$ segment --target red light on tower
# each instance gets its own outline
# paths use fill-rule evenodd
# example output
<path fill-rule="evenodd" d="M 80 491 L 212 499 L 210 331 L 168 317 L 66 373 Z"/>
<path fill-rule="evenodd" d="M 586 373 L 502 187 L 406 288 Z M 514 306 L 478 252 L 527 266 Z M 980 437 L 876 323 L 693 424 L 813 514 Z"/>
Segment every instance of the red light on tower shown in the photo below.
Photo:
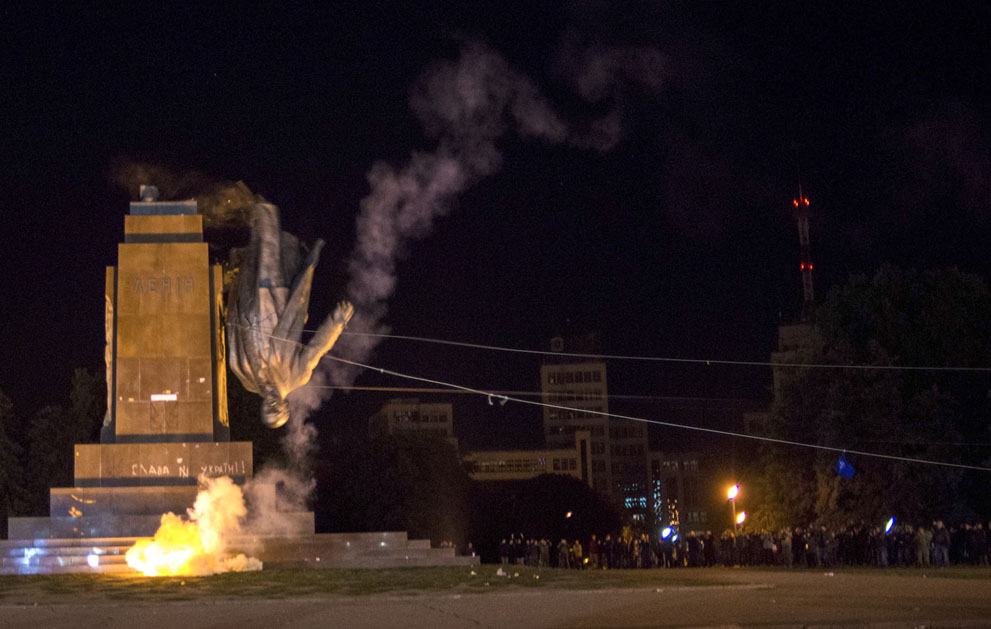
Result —
<path fill-rule="evenodd" d="M 806 323 L 813 317 L 814 307 L 814 298 L 812 278 L 813 266 L 811 260 L 809 237 L 809 212 L 810 200 L 803 193 L 801 185 L 799 185 L 797 197 L 793 197 L 794 214 L 798 227 L 800 250 L 800 267 L 803 290 L 803 304 L 801 320 Z"/>

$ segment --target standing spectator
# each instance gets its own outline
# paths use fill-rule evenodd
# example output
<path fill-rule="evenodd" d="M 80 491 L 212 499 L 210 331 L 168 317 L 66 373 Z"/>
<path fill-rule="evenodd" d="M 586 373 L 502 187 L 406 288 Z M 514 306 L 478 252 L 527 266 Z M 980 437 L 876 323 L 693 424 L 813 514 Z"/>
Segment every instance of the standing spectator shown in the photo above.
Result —
<path fill-rule="evenodd" d="M 826 555 L 827 535 L 825 526 L 820 526 L 820 528 L 815 531 L 814 540 L 815 566 L 818 568 L 824 567 L 826 560 L 825 553 Z"/>
<path fill-rule="evenodd" d="M 589 567 L 593 569 L 597 568 L 600 562 L 599 555 L 599 545 L 595 534 L 592 534 L 588 543 L 588 548 L 587 548 L 589 560 Z"/>
<path fill-rule="evenodd" d="M 688 567 L 699 567 L 702 563 L 701 559 L 702 555 L 701 543 L 695 531 L 690 531 L 687 541 L 688 549 Z"/>
<path fill-rule="evenodd" d="M 557 546 L 557 568 L 569 568 L 569 554 L 570 550 L 566 541 L 563 537 Z"/>
<path fill-rule="evenodd" d="M 988 565 L 988 542 L 989 544 L 988 534 L 981 523 L 976 523 L 972 530 L 972 560 L 975 565 Z"/>
<path fill-rule="evenodd" d="M 716 556 L 717 552 L 716 540 L 714 535 L 711 530 L 707 530 L 706 535 L 703 541 L 703 545 L 704 565 L 707 567 L 712 567 L 716 565 L 717 560 Z"/>
<path fill-rule="evenodd" d="M 929 568 L 931 564 L 930 561 L 930 548 L 933 538 L 933 533 L 923 526 L 919 526 L 916 531 L 915 538 L 916 566 L 922 568 Z"/>
<path fill-rule="evenodd" d="M 935 528 L 932 539 L 934 552 L 933 563 L 936 567 L 947 567 L 949 563 L 950 534 L 941 520 L 935 523 Z"/>
<path fill-rule="evenodd" d="M 782 531 L 781 538 L 781 555 L 784 565 L 788 568 L 793 568 L 792 539 L 792 533 L 790 528 L 786 528 Z"/>
<path fill-rule="evenodd" d="M 773 565 L 774 561 L 774 554 L 775 546 L 773 537 L 769 531 L 765 529 L 762 529 L 760 534 L 762 551 L 761 563 L 764 565 Z"/>

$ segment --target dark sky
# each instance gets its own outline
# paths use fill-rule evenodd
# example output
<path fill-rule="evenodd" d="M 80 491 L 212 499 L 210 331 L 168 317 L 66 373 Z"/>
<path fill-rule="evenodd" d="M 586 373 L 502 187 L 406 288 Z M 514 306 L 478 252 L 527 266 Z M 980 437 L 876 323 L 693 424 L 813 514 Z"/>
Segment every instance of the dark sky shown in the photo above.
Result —
<path fill-rule="evenodd" d="M 988 111 L 991 9 L 946 3 L 442 2 L 371 2 L 237 8 L 217 3 L 177 10 L 59 6 L 28 11 L 2 8 L 0 215 L 3 225 L 0 387 L 25 417 L 47 402 L 65 403 L 73 367 L 102 368 L 104 267 L 115 263 L 129 197 L 118 176 L 135 164 L 151 164 L 197 186 L 239 180 L 281 208 L 284 230 L 328 241 L 315 281 L 310 320 L 321 318 L 347 290 L 358 219 L 374 190 L 366 175 L 379 163 L 401 174 L 430 156 L 454 154 L 464 177 L 427 207 L 429 221 L 401 240 L 383 322 L 394 334 L 526 349 L 544 349 L 554 333 L 595 331 L 606 354 L 764 361 L 775 344 L 778 319 L 793 320 L 801 305 L 797 236 L 790 205 L 800 180 L 811 202 L 812 248 L 819 296 L 854 273 L 870 273 L 884 261 L 915 268 L 955 266 L 986 276 L 991 166 Z M 436 380 L 493 390 L 537 390 L 540 358 L 387 339 L 368 358 L 375 365 Z M 610 392 L 634 396 L 764 399 L 770 370 L 610 361 Z M 539 410 L 454 396 L 458 431 L 469 446 L 531 442 L 540 431 Z M 322 431 L 360 426 L 388 394 L 359 391 L 334 397 L 313 419 Z M 681 400 L 614 401 L 614 410 L 661 418 L 721 423 L 723 402 L 707 402 L 700 411 Z M 418 386 L 409 382 L 364 374 L 358 386 Z M 680 434 L 655 434 L 655 442 L 677 444 Z M 473 102 L 474 89 L 484 98 L 478 110 L 456 110 Z"/>

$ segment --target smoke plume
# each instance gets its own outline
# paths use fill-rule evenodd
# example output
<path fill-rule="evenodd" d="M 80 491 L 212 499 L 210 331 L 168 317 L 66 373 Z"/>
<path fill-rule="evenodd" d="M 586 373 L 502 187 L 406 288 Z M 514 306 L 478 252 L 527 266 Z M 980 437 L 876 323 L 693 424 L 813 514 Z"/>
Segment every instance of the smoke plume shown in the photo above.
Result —
<path fill-rule="evenodd" d="M 204 228 L 245 227 L 249 225 L 251 206 L 260 199 L 241 181 L 236 182 L 222 181 L 198 171 L 190 170 L 179 173 L 162 165 L 119 159 L 111 167 L 110 179 L 114 186 L 126 191 L 131 199 L 138 199 L 141 185 L 153 185 L 158 188 L 160 200 L 173 200 L 196 199 L 198 212 L 204 216 Z"/>
<path fill-rule="evenodd" d="M 464 43 L 459 59 L 439 61 L 428 66 L 409 92 L 409 105 L 428 136 L 437 142 L 434 151 L 414 151 L 403 166 L 377 161 L 366 174 L 370 192 L 361 202 L 356 224 L 356 245 L 348 260 L 350 279 L 346 291 L 356 310 L 346 332 L 335 345 L 334 354 L 356 362 L 367 362 L 379 339 L 362 333 L 388 333 L 383 321 L 396 286 L 396 263 L 404 256 L 411 241 L 428 236 L 437 220 L 449 213 L 455 198 L 502 167 L 501 141 L 508 136 L 607 152 L 622 139 L 622 91 L 636 84 L 655 90 L 660 86 L 663 66 L 661 54 L 650 49 L 616 49 L 603 47 L 575 52 L 564 73 L 580 97 L 591 102 L 610 101 L 605 114 L 586 120 L 568 121 L 556 112 L 534 81 L 513 69 L 503 57 L 479 42 Z M 307 385 L 289 394 L 290 417 L 282 444 L 289 461 L 288 469 L 266 468 L 244 487 L 251 506 L 247 521 L 249 530 L 281 530 L 286 512 L 304 511 L 314 485 L 307 465 L 315 445 L 316 428 L 305 420 L 329 396 L 326 384 L 350 385 L 360 369 L 339 362 L 323 361 Z M 125 161 L 115 168 L 115 181 L 136 197 L 139 183 L 157 184 L 164 198 L 196 197 L 207 224 L 220 226 L 243 221 L 256 198 L 242 182 L 221 185 L 195 172 L 179 176 L 161 167 Z"/>
<path fill-rule="evenodd" d="M 228 477 L 210 478 L 202 476 L 198 479 L 200 488 L 192 508 L 188 510 L 186 518 L 171 513 L 163 514 L 160 527 L 153 538 L 140 540 L 126 552 L 126 564 L 148 576 L 175 575 L 203 576 L 232 571 L 259 570 L 263 567 L 257 559 L 228 552 L 228 543 L 241 532 L 240 519 L 247 514 L 241 489 Z"/>
<path fill-rule="evenodd" d="M 401 168 L 384 162 L 374 163 L 367 176 L 371 192 L 361 201 L 357 224 L 357 242 L 349 261 L 348 295 L 355 305 L 355 315 L 335 349 L 335 354 L 361 363 L 369 358 L 378 340 L 363 334 L 388 332 L 382 321 L 396 284 L 396 264 L 404 255 L 410 241 L 429 235 L 435 222 L 451 210 L 453 200 L 470 187 L 499 170 L 503 159 L 498 143 L 508 135 L 607 152 L 621 139 L 622 119 L 618 106 L 592 121 L 566 121 L 555 110 L 530 78 L 513 70 L 503 57 L 477 41 L 464 44 L 459 60 L 440 61 L 430 65 L 410 91 L 409 105 L 428 135 L 438 141 L 434 152 L 415 151 Z M 619 99 L 625 84 L 638 83 L 653 89 L 660 85 L 663 64 L 659 53 L 650 49 L 620 49 L 600 48 L 582 55 L 578 64 L 567 69 L 581 97 L 588 100 Z M 325 360 L 321 365 L 335 384 L 348 385 L 356 378 L 358 368 Z M 309 407 L 320 404 L 320 389 L 300 390 L 297 400 Z"/>

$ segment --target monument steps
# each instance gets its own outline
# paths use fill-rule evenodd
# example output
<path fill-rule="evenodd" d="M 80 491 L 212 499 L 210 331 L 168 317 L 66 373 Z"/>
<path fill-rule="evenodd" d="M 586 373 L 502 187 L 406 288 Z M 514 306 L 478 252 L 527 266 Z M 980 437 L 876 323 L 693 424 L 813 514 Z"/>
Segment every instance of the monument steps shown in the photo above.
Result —
<path fill-rule="evenodd" d="M 255 478 L 252 442 L 231 441 L 227 397 L 227 356 L 224 339 L 241 336 L 243 325 L 305 317 L 309 294 L 309 279 L 288 310 L 276 304 L 271 291 L 294 285 L 293 277 L 303 278 L 316 264 L 315 249 L 300 268 L 285 269 L 279 261 L 302 258 L 294 239 L 280 232 L 276 207 L 264 203 L 253 204 L 252 250 L 260 265 L 242 264 L 239 280 L 244 298 L 230 303 L 243 309 L 232 330 L 224 322 L 223 266 L 212 263 L 196 201 L 159 201 L 155 186 L 141 186 L 141 201 L 132 203 L 124 221 L 124 240 L 118 244 L 117 265 L 106 267 L 103 301 L 107 407 L 99 443 L 73 445 L 73 486 L 50 488 L 48 517 L 8 517 L 8 541 L 0 541 L 0 574 L 135 572 L 125 564 L 125 553 L 137 540 L 151 538 L 159 528 L 164 512 L 183 514 L 195 501 L 201 483 L 219 487 L 242 486 L 254 478 L 250 500 L 254 514 L 265 514 L 264 521 L 243 521 L 242 534 L 231 539 L 225 553 L 243 553 L 270 566 L 377 568 L 417 565 L 477 565 L 476 557 L 457 557 L 451 548 L 432 549 L 428 540 L 408 540 L 405 532 L 316 534 L 314 512 L 284 510 L 276 483 L 264 483 Z M 279 343 L 274 356 L 251 358 L 231 350 L 232 370 L 244 381 L 244 371 L 265 380 L 256 367 L 272 358 L 292 371 L 299 352 L 293 343 Z M 276 428 L 288 418 L 288 408 L 281 396 L 275 405 L 264 404 L 265 423 Z M 335 340 L 354 310 L 344 301 L 333 314 Z M 291 390 L 306 383 L 310 374 L 293 371 Z M 285 258 L 279 249 L 288 245 Z"/>
<path fill-rule="evenodd" d="M 356 569 L 434 566 L 471 566 L 480 563 L 477 557 L 457 556 L 453 548 L 431 548 L 429 540 L 408 540 L 405 531 L 378 533 L 325 534 L 280 536 L 276 535 L 241 535 L 231 539 L 226 552 L 231 555 L 242 553 L 261 560 L 266 567 L 293 567 L 317 569 Z M 0 540 L 0 574 L 29 574 L 112 573 L 138 575 L 136 571 L 127 566 L 125 556 L 128 549 L 141 538 L 71 538 L 67 539 L 40 539 Z"/>

